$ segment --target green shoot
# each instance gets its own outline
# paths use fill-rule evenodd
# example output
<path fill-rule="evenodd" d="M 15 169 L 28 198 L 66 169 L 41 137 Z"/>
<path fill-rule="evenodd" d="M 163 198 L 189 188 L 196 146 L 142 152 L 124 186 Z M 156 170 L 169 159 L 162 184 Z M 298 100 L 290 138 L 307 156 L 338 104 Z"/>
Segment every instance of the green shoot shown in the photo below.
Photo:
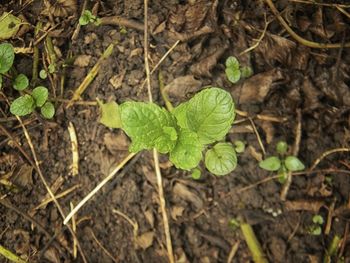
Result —
<path fill-rule="evenodd" d="M 231 56 L 229 57 L 228 57 L 225 63 L 226 68 L 225 71 L 227 77 L 230 82 L 235 84 L 236 83 L 242 78 L 249 78 L 252 74 L 253 76 L 253 71 L 251 67 L 243 66 L 242 68 L 236 57 L 232 56 Z"/>

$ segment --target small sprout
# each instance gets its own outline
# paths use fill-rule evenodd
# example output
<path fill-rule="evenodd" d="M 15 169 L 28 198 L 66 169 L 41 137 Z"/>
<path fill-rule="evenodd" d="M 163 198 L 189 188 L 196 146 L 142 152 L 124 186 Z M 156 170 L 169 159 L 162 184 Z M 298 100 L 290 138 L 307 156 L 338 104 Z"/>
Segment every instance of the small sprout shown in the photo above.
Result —
<path fill-rule="evenodd" d="M 240 141 L 241 140 L 238 140 L 234 141 L 234 146 L 236 153 L 243 153 L 245 149 L 245 145 L 244 142 Z"/>
<path fill-rule="evenodd" d="M 50 74 L 53 74 L 56 70 L 55 64 L 51 64 L 48 66 L 48 70 Z"/>
<path fill-rule="evenodd" d="M 276 156 L 271 156 L 260 162 L 259 163 L 259 167 L 265 170 L 270 171 L 278 171 L 280 169 L 281 165 L 281 160 Z"/>
<path fill-rule="evenodd" d="M 281 154 L 282 155 L 286 153 L 288 149 L 288 146 L 286 142 L 284 141 L 279 141 L 276 146 L 276 149 L 277 153 Z"/>
<path fill-rule="evenodd" d="M 43 70 L 40 70 L 39 75 L 40 78 L 42 79 L 46 79 L 47 77 L 47 73 L 45 69 L 41 69 Z"/>
<path fill-rule="evenodd" d="M 319 225 L 315 225 L 309 228 L 309 233 L 313 235 L 317 235 L 315 236 L 321 235 L 322 231 L 322 229 Z"/>
<path fill-rule="evenodd" d="M 313 223 L 320 225 L 323 225 L 324 224 L 324 220 L 322 216 L 320 215 L 314 215 L 312 219 Z"/>
<path fill-rule="evenodd" d="M 4 43 L 0 44 L 0 74 L 4 74 L 5 73 L 12 67 L 14 60 L 15 55 L 14 54 L 14 50 L 12 45 L 8 43 Z"/>
<path fill-rule="evenodd" d="M 229 226 L 233 231 L 237 230 L 240 226 L 241 225 L 238 219 L 232 218 L 229 222 Z"/>
<path fill-rule="evenodd" d="M 201 173 L 200 169 L 196 168 L 194 170 L 193 168 L 191 175 L 192 179 L 197 180 L 199 180 L 201 177 Z"/>
<path fill-rule="evenodd" d="M 79 24 L 82 26 L 88 25 L 89 23 L 93 23 L 97 26 L 100 25 L 101 22 L 100 19 L 93 15 L 91 11 L 89 10 L 84 10 L 84 11 L 80 18 L 79 19 Z"/>
<path fill-rule="evenodd" d="M 253 75 L 253 71 L 251 67 L 245 66 L 241 68 L 241 74 L 243 78 L 248 78 L 252 76 Z"/>
<path fill-rule="evenodd" d="M 241 67 L 239 62 L 236 57 L 232 56 L 231 56 L 226 59 L 225 66 L 226 66 L 225 71 L 227 77 L 230 82 L 235 84 L 236 83 L 242 78 L 249 78 L 253 73 L 253 71 L 251 67 L 245 66 Z"/>
<path fill-rule="evenodd" d="M 122 35 L 126 35 L 128 32 L 126 28 L 127 27 L 121 26 L 120 28 L 120 32 Z"/>
<path fill-rule="evenodd" d="M 322 227 L 320 227 L 324 224 L 324 220 L 322 216 L 320 215 L 314 215 L 312 219 L 313 223 L 308 229 L 308 232 L 313 235 L 320 235 L 322 232 Z"/>
<path fill-rule="evenodd" d="M 42 114 L 44 118 L 49 119 L 50 119 L 54 116 L 55 112 L 55 110 L 54 105 L 50 102 L 46 102 L 41 108 L 41 114 Z"/>
<path fill-rule="evenodd" d="M 26 75 L 22 74 L 19 74 L 15 79 L 13 84 L 13 88 L 19 91 L 21 91 L 25 89 L 29 86 L 29 81 Z"/>
<path fill-rule="evenodd" d="M 285 166 L 286 165 L 282 165 L 280 169 L 278 171 L 278 181 L 282 184 L 284 184 L 286 182 L 287 176 L 287 170 Z"/>

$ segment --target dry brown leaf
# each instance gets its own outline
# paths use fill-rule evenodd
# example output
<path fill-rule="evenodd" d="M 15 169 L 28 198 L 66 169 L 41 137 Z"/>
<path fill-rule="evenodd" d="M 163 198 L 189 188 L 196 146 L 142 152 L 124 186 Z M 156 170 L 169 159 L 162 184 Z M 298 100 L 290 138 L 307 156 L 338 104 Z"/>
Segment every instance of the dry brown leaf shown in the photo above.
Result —
<path fill-rule="evenodd" d="M 199 91 L 202 86 L 202 82 L 198 80 L 195 79 L 193 75 L 187 75 L 185 76 L 179 77 L 175 79 L 167 85 L 166 85 L 164 89 L 167 93 L 169 96 L 181 99 L 187 98 L 188 94 L 194 93 L 198 91 Z"/>
<path fill-rule="evenodd" d="M 254 147 L 251 145 L 250 144 L 247 148 L 247 149 L 249 153 L 253 158 L 259 162 L 263 160 L 262 155 L 262 153 L 258 152 L 255 147 Z"/>
<path fill-rule="evenodd" d="M 185 209 L 184 207 L 180 206 L 173 206 L 171 209 L 171 216 L 173 220 L 177 221 L 178 217 L 181 217 L 182 216 Z"/>
<path fill-rule="evenodd" d="M 154 35 L 158 34 L 164 31 L 166 27 L 166 21 L 164 21 L 158 25 L 154 30 L 152 33 Z"/>
<path fill-rule="evenodd" d="M 146 249 L 150 247 L 153 243 L 154 238 L 155 234 L 153 231 L 148 231 L 150 232 L 146 232 L 136 237 L 135 242 L 137 246 L 145 250 Z"/>
<path fill-rule="evenodd" d="M 122 85 L 126 72 L 125 68 L 124 70 L 123 70 L 117 75 L 112 76 L 109 80 L 109 83 L 116 89 L 120 88 Z"/>
<path fill-rule="evenodd" d="M 108 149 L 110 153 L 115 154 L 119 152 L 120 151 L 127 151 L 128 149 L 129 144 L 129 140 L 125 134 L 123 132 L 119 131 L 117 133 L 113 133 L 109 132 L 104 135 L 103 140 L 106 147 Z"/>
<path fill-rule="evenodd" d="M 256 123 L 261 127 L 265 134 L 267 144 L 269 144 L 273 141 L 275 133 L 275 129 L 272 123 L 271 122 L 263 121 L 257 121 Z"/>
<path fill-rule="evenodd" d="M 289 211 L 302 211 L 300 210 L 306 211 L 310 211 L 316 213 L 318 213 L 320 209 L 324 204 L 324 202 L 323 201 L 313 200 L 297 200 L 293 201 L 286 201 L 285 204 L 285 208 Z"/>
<path fill-rule="evenodd" d="M 135 56 L 141 56 L 143 53 L 143 48 L 137 48 L 133 49 L 130 53 L 130 54 L 128 58 L 129 59 L 133 58 Z"/>
<path fill-rule="evenodd" d="M 320 98 L 321 93 L 313 84 L 309 78 L 307 77 L 305 77 L 301 88 L 305 96 L 304 95 L 305 101 L 304 103 L 306 111 L 307 110 L 313 110 L 320 107 L 319 96 Z"/>
<path fill-rule="evenodd" d="M 246 80 L 233 91 L 232 95 L 234 96 L 239 91 L 240 91 L 239 103 L 254 103 L 258 102 L 259 103 L 263 102 L 265 98 L 271 89 L 274 82 L 283 78 L 282 72 L 278 69 L 274 69 L 269 71 L 257 74 Z M 238 87 L 238 91 L 237 90 Z"/>
<path fill-rule="evenodd" d="M 203 202 L 201 198 L 190 190 L 188 187 L 183 184 L 179 183 L 176 183 L 173 188 L 173 194 L 176 196 L 180 197 L 180 198 L 193 204 L 196 209 L 198 210 L 202 209 L 203 205 Z"/>
<path fill-rule="evenodd" d="M 19 186 L 24 188 L 25 187 L 32 186 L 33 184 L 32 171 L 33 173 L 33 167 L 26 164 L 23 164 L 20 168 L 15 177 L 15 184 Z"/>
<path fill-rule="evenodd" d="M 89 66 L 90 61 L 92 57 L 91 55 L 86 55 L 85 54 L 77 56 L 74 62 L 74 65 L 80 67 L 85 67 Z"/>
<path fill-rule="evenodd" d="M 60 257 L 58 252 L 55 248 L 51 246 L 52 247 L 50 247 L 45 251 L 44 256 L 49 262 L 54 263 L 59 263 L 61 262 Z"/>
<path fill-rule="evenodd" d="M 144 215 L 146 219 L 151 226 L 152 227 L 154 227 L 154 217 L 152 209 L 148 209 L 144 211 Z"/>

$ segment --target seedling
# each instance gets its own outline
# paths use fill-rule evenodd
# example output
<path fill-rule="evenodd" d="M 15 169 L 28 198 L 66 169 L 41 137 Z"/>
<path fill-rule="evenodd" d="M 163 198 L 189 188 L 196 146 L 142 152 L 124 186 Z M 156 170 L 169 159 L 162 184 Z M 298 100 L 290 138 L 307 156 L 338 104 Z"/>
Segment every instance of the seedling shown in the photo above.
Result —
<path fill-rule="evenodd" d="M 313 224 L 309 226 L 308 231 L 310 234 L 315 235 L 320 235 L 322 232 L 322 225 L 324 224 L 324 220 L 322 216 L 320 215 L 314 215 L 312 219 Z"/>
<path fill-rule="evenodd" d="M 97 26 L 101 23 L 99 18 L 92 14 L 93 13 L 89 10 L 84 10 L 83 14 L 80 16 L 79 20 L 79 24 L 82 26 L 88 25 L 88 24 L 92 23 Z"/>
<path fill-rule="evenodd" d="M 243 66 L 242 68 L 236 57 L 232 56 L 231 56 L 229 57 L 228 57 L 225 63 L 226 67 L 225 72 L 228 79 L 231 83 L 236 83 L 242 78 L 249 78 L 253 73 L 253 71 L 251 67 Z"/>
<path fill-rule="evenodd" d="M 10 112 L 15 115 L 20 116 L 28 115 L 33 112 L 36 107 L 39 107 L 43 116 L 48 119 L 52 118 L 55 112 L 54 107 L 52 103 L 48 101 L 48 91 L 46 87 L 40 86 L 34 88 L 32 92 L 25 90 L 29 87 L 29 81 L 26 75 L 22 74 L 18 74 L 14 79 L 13 84 L 13 88 L 21 92 L 26 91 L 26 93 L 22 95 L 13 101 L 10 106 Z M 9 71 L 13 64 L 15 55 L 14 54 L 14 50 L 12 45 L 8 43 L 0 44 L 0 78 L 2 83 L 2 74 L 5 74 Z"/>
<path fill-rule="evenodd" d="M 287 173 L 289 172 L 300 171 L 305 169 L 305 167 L 303 163 L 295 156 L 289 155 L 285 156 L 288 150 L 288 146 L 286 142 L 282 141 L 279 141 L 276 146 L 276 150 L 278 154 L 278 156 L 271 156 L 267 158 L 259 163 L 259 167 L 265 170 L 270 171 L 277 171 L 279 176 L 279 182 L 284 183 L 287 177 Z"/>
<path fill-rule="evenodd" d="M 226 142 L 222 142 L 234 121 L 235 113 L 234 104 L 231 95 L 227 92 L 219 88 L 212 87 L 203 90 L 195 95 L 192 99 L 177 106 L 174 110 L 170 112 L 153 103 L 135 102 L 133 101 L 125 102 L 119 105 L 114 102 L 105 103 L 99 102 L 102 113 L 100 122 L 108 127 L 117 128 L 122 128 L 127 135 L 131 138 L 132 143 L 128 149 L 132 152 L 137 152 L 142 150 L 155 148 L 159 152 L 164 154 L 168 153 L 170 160 L 177 168 L 190 171 L 198 166 L 203 157 L 203 151 L 206 150 L 205 157 L 205 167 L 213 174 L 219 176 L 228 174 L 236 168 L 237 162 L 237 157 L 235 147 L 230 143 Z M 197 179 L 200 175 L 200 171 L 194 170 L 192 176 Z"/>

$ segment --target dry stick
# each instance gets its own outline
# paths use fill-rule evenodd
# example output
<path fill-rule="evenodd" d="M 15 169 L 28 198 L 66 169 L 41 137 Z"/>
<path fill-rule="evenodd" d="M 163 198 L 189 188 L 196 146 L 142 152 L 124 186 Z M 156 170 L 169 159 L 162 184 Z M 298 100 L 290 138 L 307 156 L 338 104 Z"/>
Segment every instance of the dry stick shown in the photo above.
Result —
<path fill-rule="evenodd" d="M 334 154 L 332 153 L 343 152 L 350 152 L 350 148 L 334 148 L 336 149 L 332 149 L 325 152 L 319 157 L 315 160 L 313 164 L 309 170 L 311 171 L 316 168 L 316 167 L 323 159 L 329 155 Z"/>
<path fill-rule="evenodd" d="M 240 243 L 240 241 L 237 241 L 232 247 L 227 260 L 227 263 L 231 263 L 235 255 L 238 250 Z"/>
<path fill-rule="evenodd" d="M 297 124 L 295 130 L 295 139 L 292 154 L 293 156 L 297 156 L 299 152 L 300 143 L 301 139 L 302 121 L 301 122 L 302 116 L 301 111 L 299 108 L 297 111 Z M 282 189 L 280 196 L 281 200 L 284 201 L 285 201 L 290 187 L 292 182 L 292 172 L 290 171 L 288 171 L 286 181 L 283 186 Z"/>
<path fill-rule="evenodd" d="M 250 122 L 254 132 L 256 136 L 260 147 L 262 151 L 264 156 L 266 155 L 266 152 L 260 136 L 258 132 L 254 122 L 251 117 L 248 117 L 248 118 Z"/>
<path fill-rule="evenodd" d="M 116 173 L 124 167 L 124 165 L 136 155 L 135 153 L 131 153 L 119 163 L 116 168 L 114 168 L 112 172 L 106 177 L 81 201 L 75 206 L 73 210 L 71 210 L 69 214 L 67 216 L 64 221 L 64 224 L 67 224 L 69 221 L 85 203 L 95 195 L 107 182 L 113 178 Z"/>
<path fill-rule="evenodd" d="M 63 210 L 59 203 L 55 197 L 42 172 L 40 166 L 32 141 L 29 134 L 20 117 L 16 116 L 21 125 L 30 148 L 34 159 L 35 164 L 37 168 L 37 171 L 41 180 L 56 206 L 63 219 L 65 219 L 65 215 Z M 79 241 L 77 241 L 77 245 L 80 253 L 84 262 L 86 263 L 89 261 L 87 261 L 85 256 L 80 245 Z M 74 238 L 77 239 L 77 238 L 74 232 L 70 226 L 68 225 L 67 227 Z"/>
<path fill-rule="evenodd" d="M 155 169 L 157 180 L 159 194 L 160 204 L 163 220 L 164 229 L 165 233 L 167 250 L 168 254 L 168 258 L 170 263 L 175 263 L 173 252 L 171 236 L 170 231 L 168 218 L 166 208 L 166 204 L 164 196 L 162 178 L 161 171 L 160 171 L 158 155 L 157 151 L 154 147 L 153 153 Z M 144 57 L 146 74 L 147 82 L 147 88 L 149 97 L 149 101 L 151 102 L 153 101 L 152 97 L 151 88 L 150 72 L 148 60 L 148 4 L 148 0 L 144 0 Z"/>
<path fill-rule="evenodd" d="M 1 245 L 0 246 L 0 255 L 4 256 L 6 258 L 11 261 L 15 263 L 26 263 L 28 262 L 24 260 L 18 256 Z"/>
<path fill-rule="evenodd" d="M 338 7 L 349 8 L 350 6 L 350 5 L 340 4 L 325 3 L 315 2 L 314 0 L 310 1 L 304 0 L 289 0 L 289 2 L 299 3 L 306 4 L 316 5 L 330 7 Z"/>
<path fill-rule="evenodd" d="M 119 261 L 116 260 L 111 254 L 100 242 L 95 235 L 92 229 L 89 229 L 92 236 L 94 240 L 97 244 L 110 259 L 114 262 L 118 263 Z"/>
<path fill-rule="evenodd" d="M 144 25 L 141 23 L 134 20 L 127 19 L 119 16 L 111 16 L 109 17 L 104 17 L 100 18 L 100 25 L 115 25 L 127 27 L 138 30 L 139 31 L 143 31 L 144 29 Z"/>
<path fill-rule="evenodd" d="M 272 0 L 265 0 L 265 1 L 268 5 L 274 14 L 285 29 L 293 38 L 301 44 L 312 48 L 329 49 L 335 48 L 350 47 L 350 43 L 349 42 L 344 44 L 340 43 L 328 44 L 330 43 L 319 43 L 307 40 L 303 38 L 294 32 L 292 29 L 286 22 L 282 17 L 277 9 L 273 3 Z"/>
<path fill-rule="evenodd" d="M 109 57 L 112 53 L 114 46 L 113 44 L 110 44 L 107 48 L 94 66 L 90 71 L 78 88 L 75 91 L 72 98 L 68 103 L 69 104 L 65 107 L 67 108 L 71 107 L 76 100 L 80 99 L 80 97 L 85 90 L 88 86 L 91 83 L 98 73 L 100 69 L 102 62 Z"/>

